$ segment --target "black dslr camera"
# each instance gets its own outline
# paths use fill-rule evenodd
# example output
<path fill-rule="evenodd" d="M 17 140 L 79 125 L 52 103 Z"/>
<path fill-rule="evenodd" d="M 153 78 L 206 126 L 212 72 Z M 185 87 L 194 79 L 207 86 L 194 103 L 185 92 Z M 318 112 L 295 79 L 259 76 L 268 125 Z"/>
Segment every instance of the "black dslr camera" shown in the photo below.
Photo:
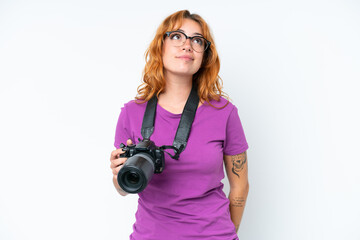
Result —
<path fill-rule="evenodd" d="M 121 154 L 120 157 L 124 157 L 128 158 L 118 173 L 117 180 L 121 188 L 125 191 L 129 193 L 137 193 L 142 191 L 147 185 L 151 179 L 154 173 L 160 173 L 163 171 L 165 163 L 164 158 L 164 154 L 163 150 L 156 146 L 152 140 L 146 139 L 141 141 L 136 145 L 130 145 L 126 146 L 122 143 L 120 146 L 125 153 Z"/>

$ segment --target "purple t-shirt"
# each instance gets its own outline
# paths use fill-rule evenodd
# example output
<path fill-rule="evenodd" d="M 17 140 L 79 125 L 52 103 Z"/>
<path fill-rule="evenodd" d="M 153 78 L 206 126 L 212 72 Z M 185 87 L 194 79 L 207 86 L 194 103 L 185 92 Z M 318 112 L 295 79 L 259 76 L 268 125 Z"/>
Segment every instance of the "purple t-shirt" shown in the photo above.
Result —
<path fill-rule="evenodd" d="M 230 102 L 224 109 L 217 109 L 206 103 L 198 107 L 186 148 L 181 154 L 179 159 L 175 160 L 165 154 L 165 167 L 162 173 L 154 175 L 145 189 L 139 193 L 138 208 L 136 214 L 136 219 L 130 239 L 137 240 L 187 239 L 228 240 L 238 239 L 235 229 L 230 217 L 229 206 L 229 201 L 223 191 L 223 185 L 220 181 L 224 178 L 223 161 L 223 155 L 234 155 L 239 154 L 247 150 L 248 146 L 236 107 Z M 126 144 L 126 140 L 130 138 L 137 145 L 138 137 L 142 139 L 141 132 L 142 121 L 147 103 L 137 104 L 133 100 L 123 106 L 117 124 L 114 147 L 119 148 L 120 143 Z M 158 146 L 167 145 L 172 145 L 182 114 L 174 114 L 167 111 L 158 104 L 157 106 L 154 130 L 151 140 Z M 217 107 L 224 106 L 228 100 L 221 97 L 219 102 L 213 100 L 209 102 Z M 173 150 L 167 150 L 173 155 Z"/>

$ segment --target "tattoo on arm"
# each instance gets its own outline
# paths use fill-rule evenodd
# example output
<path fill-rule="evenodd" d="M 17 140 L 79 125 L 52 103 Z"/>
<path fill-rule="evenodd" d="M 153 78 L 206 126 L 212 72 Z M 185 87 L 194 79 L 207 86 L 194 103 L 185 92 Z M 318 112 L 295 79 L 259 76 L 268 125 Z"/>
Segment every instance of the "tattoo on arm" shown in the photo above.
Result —
<path fill-rule="evenodd" d="M 235 197 L 231 199 L 231 206 L 234 207 L 244 207 L 245 203 L 245 198 L 241 197 Z"/>
<path fill-rule="evenodd" d="M 240 154 L 232 156 L 232 162 L 233 166 L 232 168 L 232 172 L 240 178 L 239 174 L 238 173 L 243 169 L 246 162 L 247 161 L 246 152 Z"/>

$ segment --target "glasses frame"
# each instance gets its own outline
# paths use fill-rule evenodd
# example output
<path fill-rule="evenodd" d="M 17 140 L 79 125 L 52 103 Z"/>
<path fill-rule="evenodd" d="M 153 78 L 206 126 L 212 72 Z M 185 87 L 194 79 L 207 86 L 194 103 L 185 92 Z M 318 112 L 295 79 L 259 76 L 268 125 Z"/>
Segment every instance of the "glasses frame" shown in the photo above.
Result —
<path fill-rule="evenodd" d="M 184 35 L 186 39 L 182 45 L 179 46 L 183 46 L 188 38 L 189 40 L 190 38 L 190 45 L 192 49 L 196 52 L 200 53 L 204 52 L 210 47 L 211 43 L 211 42 L 206 39 L 202 36 L 197 35 L 197 36 L 190 37 L 188 36 L 183 32 L 176 30 L 175 31 L 171 31 L 165 32 L 165 34 L 168 38 L 170 35 L 170 34 L 174 33 L 174 32 L 183 34 Z M 205 49 L 204 47 L 204 51 L 200 52 L 197 51 L 193 48 L 192 43 L 192 39 L 194 39 L 195 38 L 201 38 L 205 40 L 206 44 Z"/>

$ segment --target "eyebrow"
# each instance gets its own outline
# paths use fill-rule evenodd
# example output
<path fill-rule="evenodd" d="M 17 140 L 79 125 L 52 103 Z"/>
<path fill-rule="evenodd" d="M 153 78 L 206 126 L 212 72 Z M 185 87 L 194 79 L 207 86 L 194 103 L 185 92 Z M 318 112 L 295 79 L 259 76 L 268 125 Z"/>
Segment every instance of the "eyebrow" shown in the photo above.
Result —
<path fill-rule="evenodd" d="M 199 35 L 203 37 L 204 37 L 202 34 L 195 32 L 194 35 Z M 180 29 L 176 30 L 178 31 L 182 31 L 181 32 L 185 33 L 184 30 Z"/>

